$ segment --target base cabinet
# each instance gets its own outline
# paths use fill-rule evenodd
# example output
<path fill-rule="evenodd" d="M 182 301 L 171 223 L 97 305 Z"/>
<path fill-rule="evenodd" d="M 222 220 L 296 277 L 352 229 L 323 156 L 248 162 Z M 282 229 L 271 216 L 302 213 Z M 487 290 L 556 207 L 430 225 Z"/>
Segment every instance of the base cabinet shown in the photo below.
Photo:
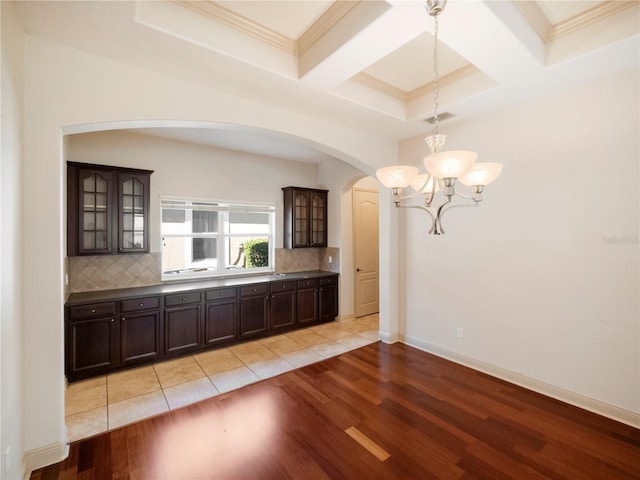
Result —
<path fill-rule="evenodd" d="M 66 373 L 68 377 L 79 376 L 85 377 L 98 374 L 113 367 L 118 364 L 118 341 L 119 333 L 116 319 L 116 309 L 114 301 L 105 303 L 91 304 L 72 307 L 67 309 L 66 342 Z"/>
<path fill-rule="evenodd" d="M 237 334 L 237 299 L 231 299 L 205 304 L 205 345 L 214 345 L 227 342 L 236 338 Z"/>
<path fill-rule="evenodd" d="M 269 286 L 265 284 L 245 287 L 241 289 L 239 320 L 239 338 L 246 338 L 258 335 L 267 331 L 269 311 L 269 301 L 268 290 Z"/>
<path fill-rule="evenodd" d="M 319 279 L 320 286 L 319 289 L 319 314 L 321 322 L 332 321 L 338 316 L 338 281 L 337 277 L 328 277 Z"/>
<path fill-rule="evenodd" d="M 318 322 L 319 318 L 318 311 L 318 279 L 306 279 L 298 281 L 297 302 L 297 311 L 298 323 L 301 325 L 309 325 Z"/>
<path fill-rule="evenodd" d="M 103 296 L 97 303 L 95 293 L 90 296 L 94 303 L 82 303 L 76 300 L 65 308 L 65 374 L 70 382 L 133 366 L 191 353 L 219 345 L 232 343 L 334 319 L 338 312 L 338 275 L 325 275 L 315 278 L 270 281 L 260 283 L 167 294 L 137 290 L 138 298 L 117 298 L 120 292 L 111 296 Z"/>
<path fill-rule="evenodd" d="M 161 327 L 161 312 L 160 308 L 161 297 L 154 297 L 140 298 L 120 301 L 120 363 L 125 364 L 136 363 L 149 360 L 154 360 L 162 354 Z"/>
<path fill-rule="evenodd" d="M 270 330 L 282 329 L 295 326 L 296 320 L 296 285 L 293 280 L 288 282 L 278 282 L 271 284 L 270 289 L 271 293 L 270 302 Z"/>

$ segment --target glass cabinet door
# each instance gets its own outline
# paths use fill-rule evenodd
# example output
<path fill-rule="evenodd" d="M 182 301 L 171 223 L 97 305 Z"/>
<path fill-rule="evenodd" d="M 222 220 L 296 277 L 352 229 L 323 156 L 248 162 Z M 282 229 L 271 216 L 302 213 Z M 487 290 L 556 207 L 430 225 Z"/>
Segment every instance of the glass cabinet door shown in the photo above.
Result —
<path fill-rule="evenodd" d="M 326 211 L 325 202 L 326 194 L 322 195 L 316 193 L 312 194 L 311 209 L 311 246 L 326 246 L 325 227 L 325 209 Z"/>
<path fill-rule="evenodd" d="M 147 190 L 149 187 L 148 177 L 142 176 L 123 174 L 119 175 L 120 196 L 119 243 L 119 252 L 135 253 L 147 251 L 147 241 L 148 205 L 145 204 L 145 199 L 149 197 Z"/>
<path fill-rule="evenodd" d="M 80 253 L 106 253 L 111 252 L 111 220 L 110 216 L 111 188 L 111 177 L 107 172 L 87 171 L 82 171 L 80 177 L 79 223 L 80 227 L 79 249 Z"/>
<path fill-rule="evenodd" d="M 309 246 L 309 209 L 308 196 L 306 192 L 295 192 L 294 197 L 294 246 Z"/>

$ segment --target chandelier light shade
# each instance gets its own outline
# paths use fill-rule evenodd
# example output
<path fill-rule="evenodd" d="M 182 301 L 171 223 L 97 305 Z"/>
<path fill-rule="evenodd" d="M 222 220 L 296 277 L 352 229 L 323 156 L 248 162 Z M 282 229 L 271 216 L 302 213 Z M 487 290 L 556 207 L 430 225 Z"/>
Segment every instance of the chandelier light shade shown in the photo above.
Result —
<path fill-rule="evenodd" d="M 446 135 L 440 134 L 438 108 L 439 102 L 438 43 L 438 15 L 444 10 L 447 0 L 426 0 L 426 11 L 433 18 L 435 38 L 433 56 L 434 78 L 434 122 L 433 134 L 425 139 L 431 153 L 422 160 L 427 173 L 419 174 L 419 168 L 405 165 L 385 167 L 376 171 L 377 178 L 384 186 L 393 190 L 393 202 L 397 208 L 416 208 L 425 211 L 431 216 L 432 226 L 428 233 L 438 235 L 443 234 L 442 215 L 452 207 L 477 205 L 482 201 L 484 188 L 495 180 L 500 175 L 503 166 L 499 163 L 487 162 L 476 163 L 478 156 L 477 152 L 463 150 L 449 151 L 441 151 L 446 141 Z M 456 181 L 471 188 L 471 195 L 464 195 L 456 191 Z M 424 198 L 424 205 L 406 204 L 405 201 L 422 194 Z M 402 190 L 411 184 L 415 194 L 401 197 Z M 471 202 L 463 203 L 452 203 L 454 198 L 461 198 Z M 442 201 L 438 206 L 433 204 L 437 192 Z"/>
<path fill-rule="evenodd" d="M 477 159 L 477 153 L 470 151 L 461 151 L 447 151 L 431 154 L 424 158 L 423 162 L 428 172 L 433 176 L 440 179 L 449 178 L 459 178 L 469 170 Z"/>
<path fill-rule="evenodd" d="M 385 167 L 377 170 L 376 175 L 378 179 L 385 187 L 394 189 L 397 188 L 404 188 L 410 185 L 414 179 L 418 174 L 418 168 L 414 166 L 398 165 L 397 166 Z"/>
<path fill-rule="evenodd" d="M 411 186 L 416 192 L 421 193 L 432 192 L 434 193 L 440 190 L 438 181 L 434 177 L 427 174 L 418 174 L 412 182 Z M 435 181 L 435 186 L 433 185 Z"/>
<path fill-rule="evenodd" d="M 458 178 L 459 182 L 469 187 L 478 186 L 486 186 L 493 182 L 501 173 L 503 166 L 501 163 L 487 162 L 480 162 L 474 164 L 466 173 Z"/>

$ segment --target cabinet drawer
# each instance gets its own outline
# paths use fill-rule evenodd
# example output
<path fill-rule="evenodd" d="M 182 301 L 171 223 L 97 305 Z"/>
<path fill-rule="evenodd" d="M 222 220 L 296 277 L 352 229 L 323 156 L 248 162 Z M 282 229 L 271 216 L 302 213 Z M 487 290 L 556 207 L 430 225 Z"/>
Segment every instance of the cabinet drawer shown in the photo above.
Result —
<path fill-rule="evenodd" d="M 124 300 L 120 302 L 120 308 L 122 313 L 128 312 L 132 312 L 149 309 L 158 309 L 160 306 L 160 297 L 147 297 L 149 298 L 132 299 L 128 300 Z"/>
<path fill-rule="evenodd" d="M 228 288 L 223 289 L 219 289 L 211 290 L 205 292 L 205 301 L 212 301 L 230 298 L 236 297 L 237 293 L 235 288 Z"/>
<path fill-rule="evenodd" d="M 263 284 L 259 285 L 253 285 L 241 288 L 241 296 L 245 296 L 266 295 L 268 292 L 268 288 L 269 288 L 268 284 Z"/>
<path fill-rule="evenodd" d="M 109 302 L 107 303 L 90 304 L 71 307 L 69 309 L 69 320 L 81 320 L 93 318 L 97 318 L 111 316 L 115 316 L 115 302 Z"/>
<path fill-rule="evenodd" d="M 287 281 L 285 282 L 277 282 L 273 283 L 270 285 L 270 289 L 271 293 L 284 292 L 293 291 L 296 289 L 296 285 L 295 281 Z"/>
<path fill-rule="evenodd" d="M 170 295 L 165 296 L 165 306 L 173 306 L 186 304 L 197 303 L 201 301 L 201 292 L 189 292 L 191 293 L 186 293 Z"/>
<path fill-rule="evenodd" d="M 337 277 L 325 277 L 327 278 L 323 278 L 319 279 L 320 283 L 320 286 L 326 286 L 333 285 L 337 285 Z"/>
<path fill-rule="evenodd" d="M 303 280 L 298 280 L 297 285 L 298 289 L 317 288 L 318 284 L 318 279 L 305 279 Z"/>

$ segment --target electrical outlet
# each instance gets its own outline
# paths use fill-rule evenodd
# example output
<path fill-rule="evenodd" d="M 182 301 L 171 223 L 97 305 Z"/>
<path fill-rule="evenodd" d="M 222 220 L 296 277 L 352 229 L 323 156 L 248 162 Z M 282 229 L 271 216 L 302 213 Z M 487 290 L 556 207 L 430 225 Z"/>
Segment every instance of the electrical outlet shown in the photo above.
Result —
<path fill-rule="evenodd" d="M 456 334 L 457 338 L 463 338 L 463 335 L 464 333 L 462 328 L 458 327 L 456 330 Z"/>
<path fill-rule="evenodd" d="M 331 264 L 333 263 L 333 258 L 334 257 L 330 256 L 328 258 L 328 263 Z"/>

